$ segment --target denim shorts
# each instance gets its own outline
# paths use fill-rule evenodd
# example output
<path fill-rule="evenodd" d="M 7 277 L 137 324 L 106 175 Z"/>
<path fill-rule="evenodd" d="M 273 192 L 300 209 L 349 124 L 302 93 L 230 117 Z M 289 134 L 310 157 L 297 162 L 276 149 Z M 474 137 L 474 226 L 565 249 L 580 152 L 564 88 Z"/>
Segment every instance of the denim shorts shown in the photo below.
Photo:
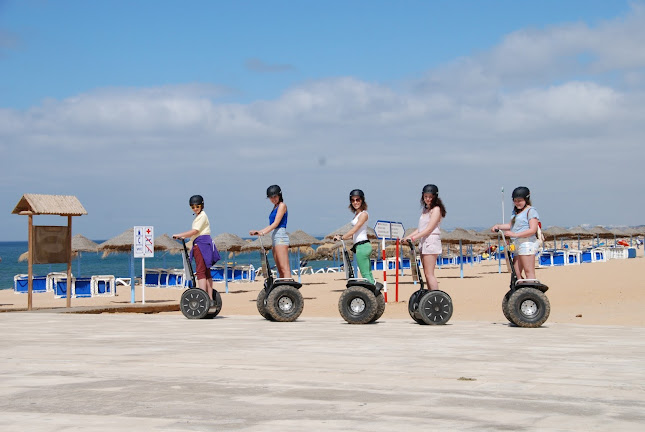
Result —
<path fill-rule="evenodd" d="M 289 238 L 287 233 L 286 228 L 282 227 L 275 229 L 272 234 L 272 240 L 273 246 L 289 246 Z"/>
<path fill-rule="evenodd" d="M 538 251 L 537 242 L 528 241 L 518 242 L 514 242 L 515 249 L 514 253 L 518 255 L 535 255 Z"/>

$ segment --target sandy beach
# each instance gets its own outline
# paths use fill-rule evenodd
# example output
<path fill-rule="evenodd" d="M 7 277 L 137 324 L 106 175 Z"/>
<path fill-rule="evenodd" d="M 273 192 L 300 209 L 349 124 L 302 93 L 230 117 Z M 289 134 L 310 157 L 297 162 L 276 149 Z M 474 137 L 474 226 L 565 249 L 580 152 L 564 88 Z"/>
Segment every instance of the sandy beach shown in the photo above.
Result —
<path fill-rule="evenodd" d="M 641 276 L 645 262 L 639 250 L 638 258 L 559 267 L 537 268 L 537 277 L 551 288 L 546 292 L 551 304 L 551 313 L 547 322 L 601 325 L 645 326 L 645 317 L 641 306 L 645 301 L 645 283 Z M 480 264 L 464 265 L 464 279 L 459 278 L 460 272 L 458 267 L 436 269 L 440 288 L 449 293 L 453 300 L 454 312 L 451 321 L 505 322 L 501 309 L 501 300 L 508 289 L 509 277 L 502 262 L 502 274 L 498 273 L 498 261 L 486 261 Z M 345 286 L 344 273 L 303 274 L 301 291 L 305 299 L 305 306 L 301 317 L 325 317 L 342 319 L 338 312 L 338 298 Z M 258 315 L 255 300 L 262 285 L 262 277 L 255 282 L 247 283 L 229 283 L 229 292 L 225 293 L 224 283 L 215 283 L 216 289 L 222 293 L 223 303 L 222 316 L 244 315 L 249 316 Z M 407 308 L 408 297 L 419 287 L 413 283 L 410 271 L 399 277 L 398 303 L 396 299 L 395 274 L 388 271 L 388 304 L 381 320 L 394 319 L 409 319 Z M 72 298 L 71 306 L 130 306 L 131 295 L 130 287 L 118 286 L 116 297 Z M 181 289 L 145 287 L 145 304 L 152 305 L 177 304 L 182 293 Z M 15 294 L 12 290 L 1 290 L 0 295 L 0 311 L 24 310 L 27 305 L 27 294 Z M 33 308 L 64 308 L 67 300 L 54 298 L 52 293 L 38 293 L 33 295 Z M 136 286 L 136 303 L 141 304 L 141 286 Z M 382 281 L 383 277 L 382 271 L 374 273 L 377 280 Z M 164 312 L 180 316 L 181 312 Z"/>

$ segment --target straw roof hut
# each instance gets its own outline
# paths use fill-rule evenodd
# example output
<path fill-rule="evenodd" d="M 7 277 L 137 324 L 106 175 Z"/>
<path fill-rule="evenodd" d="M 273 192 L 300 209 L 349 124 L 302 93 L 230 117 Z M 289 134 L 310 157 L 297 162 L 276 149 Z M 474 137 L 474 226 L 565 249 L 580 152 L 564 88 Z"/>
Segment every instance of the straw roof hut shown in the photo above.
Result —
<path fill-rule="evenodd" d="M 25 214 L 29 213 L 35 215 L 48 215 L 75 216 L 86 215 L 87 212 L 79 201 L 75 196 L 61 195 L 25 194 L 24 194 L 12 212 L 14 214 Z"/>
<path fill-rule="evenodd" d="M 213 238 L 213 241 L 216 246 L 218 250 L 230 252 L 240 252 L 247 243 L 244 239 L 234 234 L 228 233 L 222 233 Z"/>
<path fill-rule="evenodd" d="M 159 236 L 154 239 L 154 247 L 155 251 L 159 250 L 160 251 L 166 251 L 173 255 L 179 253 L 183 250 L 183 246 L 177 241 L 171 238 L 169 235 L 165 233 Z"/>

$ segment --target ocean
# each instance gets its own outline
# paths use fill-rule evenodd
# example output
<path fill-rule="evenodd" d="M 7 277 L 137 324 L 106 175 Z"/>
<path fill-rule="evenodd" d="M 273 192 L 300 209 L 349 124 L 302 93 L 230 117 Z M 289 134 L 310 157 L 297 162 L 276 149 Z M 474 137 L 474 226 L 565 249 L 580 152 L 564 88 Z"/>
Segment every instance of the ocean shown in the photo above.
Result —
<path fill-rule="evenodd" d="M 72 263 L 72 274 L 76 277 L 98 275 L 113 275 L 117 277 L 129 277 L 130 270 L 129 255 L 124 253 L 110 255 L 102 259 L 102 253 L 82 252 Z M 28 274 L 28 261 L 18 262 L 19 256 L 28 250 L 28 241 L 21 242 L 0 242 L 0 289 L 13 289 L 14 283 L 14 276 L 20 274 Z M 146 268 L 182 268 L 182 258 L 180 254 L 172 255 L 166 252 L 156 251 L 154 258 L 146 258 Z M 261 265 L 261 256 L 259 251 L 240 253 L 228 257 L 229 266 L 234 263 L 244 265 L 251 264 L 257 268 Z M 66 272 L 67 264 L 41 264 L 33 266 L 34 276 L 44 276 L 51 272 Z M 333 261 L 312 261 L 307 264 L 315 271 L 319 269 L 334 265 Z M 134 267 L 136 277 L 141 276 L 141 259 L 136 258 Z M 290 252 L 291 269 L 297 268 L 297 255 Z M 269 253 L 270 266 L 274 265 L 271 253 Z M 99 244 L 106 240 L 94 240 Z M 224 264 L 223 258 L 218 264 Z M 222 259 L 226 254 L 222 252 Z"/>

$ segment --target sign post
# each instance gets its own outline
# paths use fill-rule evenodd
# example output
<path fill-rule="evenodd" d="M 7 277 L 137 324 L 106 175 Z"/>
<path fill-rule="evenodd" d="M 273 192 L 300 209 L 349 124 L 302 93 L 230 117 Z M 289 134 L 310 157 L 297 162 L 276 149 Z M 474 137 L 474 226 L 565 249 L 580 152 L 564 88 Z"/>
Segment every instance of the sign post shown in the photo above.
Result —
<path fill-rule="evenodd" d="M 134 226 L 134 258 L 142 258 L 142 304 L 145 304 L 145 257 L 154 257 L 154 230 L 152 226 Z M 134 295 L 135 291 L 134 277 L 131 281 L 132 302 L 134 303 Z"/>
<path fill-rule="evenodd" d="M 378 220 L 374 227 L 377 237 L 382 238 L 382 252 L 383 274 L 384 298 L 387 304 L 387 279 L 386 274 L 387 268 L 385 246 L 385 240 L 397 240 L 397 257 L 395 285 L 395 301 L 398 302 L 398 255 L 399 239 L 403 238 L 405 230 L 401 222 L 384 221 Z"/>

